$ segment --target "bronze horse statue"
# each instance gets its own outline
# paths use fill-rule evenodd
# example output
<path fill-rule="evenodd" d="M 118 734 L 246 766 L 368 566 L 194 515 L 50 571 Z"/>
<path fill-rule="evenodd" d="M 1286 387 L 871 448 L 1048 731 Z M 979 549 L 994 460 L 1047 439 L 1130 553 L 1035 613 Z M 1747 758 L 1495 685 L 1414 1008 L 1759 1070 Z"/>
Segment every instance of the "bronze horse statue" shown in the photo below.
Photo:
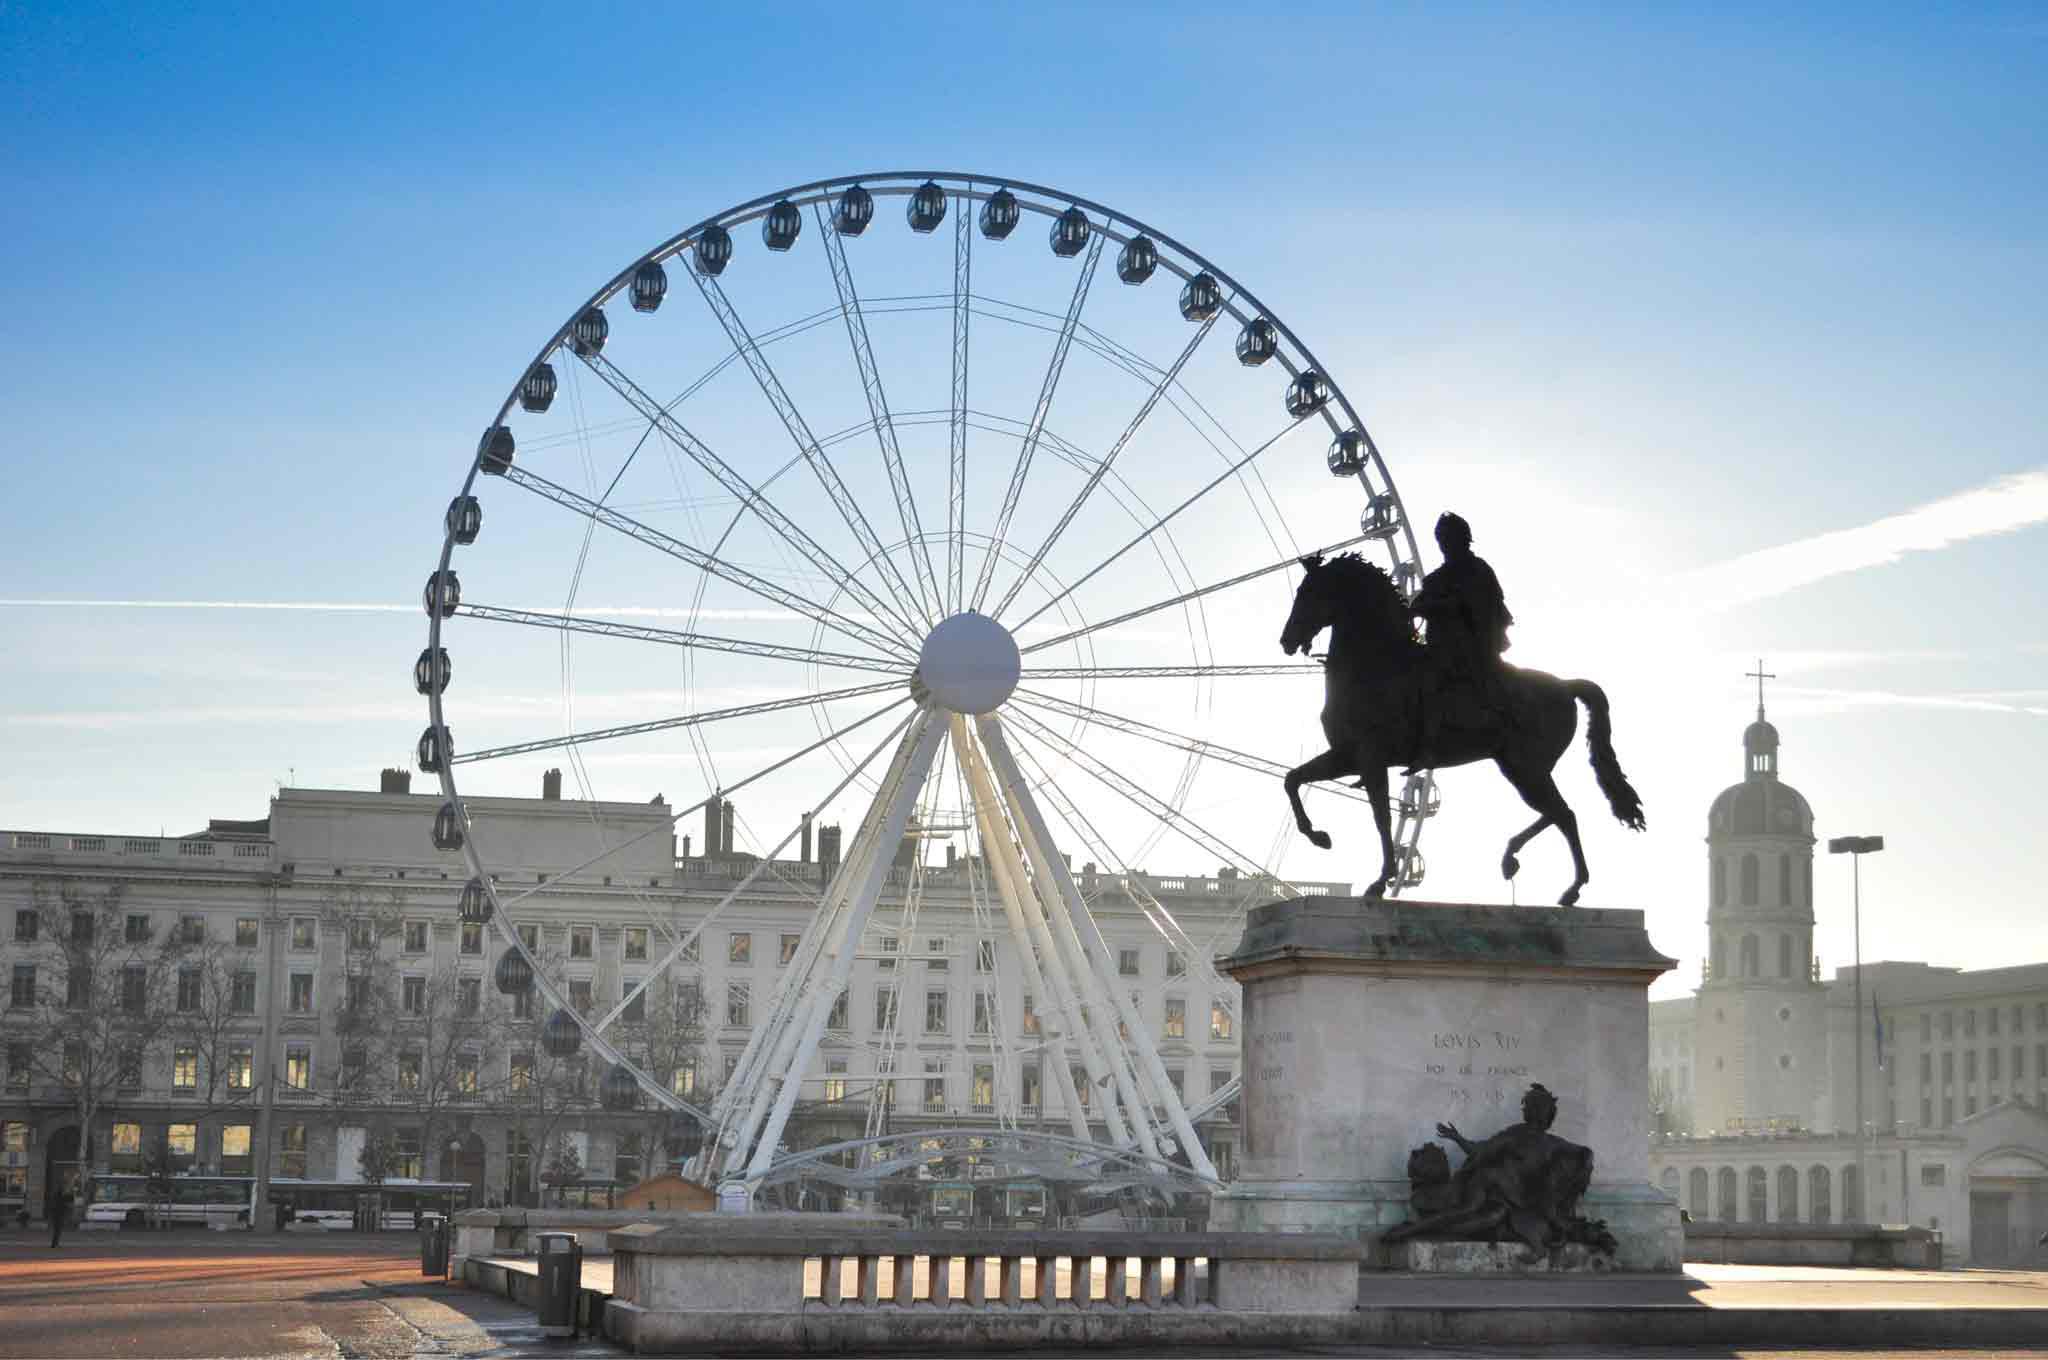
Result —
<path fill-rule="evenodd" d="M 1365 890 L 1367 899 L 1380 899 L 1397 871 L 1391 828 L 1389 766 L 1438 769 L 1491 759 L 1539 819 L 1509 840 L 1500 867 L 1509 880 L 1518 872 L 1517 851 L 1542 831 L 1555 824 L 1569 841 L 1576 876 L 1558 904 L 1573 906 L 1589 877 L 1575 815 L 1555 785 L 1552 770 L 1575 736 L 1577 701 L 1586 704 L 1591 765 L 1616 818 L 1634 830 L 1646 826 L 1640 797 L 1626 779 L 1613 749 L 1607 698 L 1591 680 L 1566 680 L 1538 671 L 1503 665 L 1497 682 L 1501 706 L 1455 705 L 1425 732 L 1423 705 L 1451 701 L 1418 638 L 1408 605 L 1386 571 L 1348 552 L 1326 560 L 1318 553 L 1300 560 L 1305 573 L 1279 643 L 1287 654 L 1304 653 L 1326 627 L 1331 634 L 1325 667 L 1326 697 L 1321 719 L 1329 750 L 1288 772 L 1284 782 L 1298 829 L 1318 848 L 1330 849 L 1331 837 L 1313 826 L 1299 797 L 1301 784 L 1354 776 L 1370 794 L 1383 854 L 1380 876 Z"/>

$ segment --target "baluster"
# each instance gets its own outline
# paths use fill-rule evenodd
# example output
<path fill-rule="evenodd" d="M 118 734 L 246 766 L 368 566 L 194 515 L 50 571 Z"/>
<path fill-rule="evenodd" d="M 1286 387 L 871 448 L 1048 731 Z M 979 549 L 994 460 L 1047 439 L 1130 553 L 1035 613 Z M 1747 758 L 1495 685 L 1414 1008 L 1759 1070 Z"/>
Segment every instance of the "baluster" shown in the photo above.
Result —
<path fill-rule="evenodd" d="M 1141 1259 L 1140 1276 L 1140 1299 L 1145 1308 L 1158 1309 L 1162 1302 L 1163 1263 L 1162 1258 L 1154 1255 L 1147 1255 Z"/>
<path fill-rule="evenodd" d="M 914 1306 L 914 1276 L 915 1256 L 897 1254 L 894 1258 L 894 1300 L 896 1305 L 906 1309 Z"/>

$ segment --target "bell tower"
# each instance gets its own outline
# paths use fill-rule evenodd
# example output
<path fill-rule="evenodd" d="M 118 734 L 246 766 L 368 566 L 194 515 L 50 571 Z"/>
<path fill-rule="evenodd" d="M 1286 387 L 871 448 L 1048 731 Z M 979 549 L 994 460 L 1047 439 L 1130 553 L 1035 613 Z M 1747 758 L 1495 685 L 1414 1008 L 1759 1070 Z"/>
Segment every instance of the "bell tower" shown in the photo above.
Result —
<path fill-rule="evenodd" d="M 1817 1127 L 1826 1093 L 1824 987 L 1815 977 L 1813 949 L 1813 815 L 1807 800 L 1780 777 L 1780 732 L 1766 717 L 1763 682 L 1774 677 L 1758 662 L 1756 719 L 1743 731 L 1743 778 L 1713 800 L 1708 824 L 1708 954 L 1695 1008 L 1694 1127 L 1699 1133 Z"/>

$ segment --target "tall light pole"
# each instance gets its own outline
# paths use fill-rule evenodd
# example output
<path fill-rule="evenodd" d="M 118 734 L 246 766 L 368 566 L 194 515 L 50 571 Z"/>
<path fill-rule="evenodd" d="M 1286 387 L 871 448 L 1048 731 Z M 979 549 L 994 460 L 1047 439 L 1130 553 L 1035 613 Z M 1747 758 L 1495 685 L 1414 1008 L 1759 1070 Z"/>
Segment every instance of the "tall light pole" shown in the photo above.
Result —
<path fill-rule="evenodd" d="M 1860 860 L 1863 854 L 1879 852 L 1885 848 L 1883 836 L 1849 836 L 1829 839 L 1828 848 L 1830 854 L 1848 854 L 1852 856 L 1854 962 L 1855 966 L 1852 1028 L 1855 1038 L 1855 1102 L 1858 1212 L 1868 1221 L 1865 1145 L 1863 1032 L 1861 1027 Z"/>

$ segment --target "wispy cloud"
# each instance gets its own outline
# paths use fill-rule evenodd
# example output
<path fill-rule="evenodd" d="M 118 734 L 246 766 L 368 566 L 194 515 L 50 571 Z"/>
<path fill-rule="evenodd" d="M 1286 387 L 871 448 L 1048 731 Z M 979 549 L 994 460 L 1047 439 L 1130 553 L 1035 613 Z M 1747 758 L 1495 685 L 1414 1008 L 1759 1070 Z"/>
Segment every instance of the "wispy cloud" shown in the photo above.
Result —
<path fill-rule="evenodd" d="M 1876 708 L 1905 708 L 1998 713 L 2048 717 L 2048 703 L 2011 702 L 2013 698 L 2041 698 L 2040 693 L 2021 691 L 2009 696 L 1980 693 L 1927 694 L 1879 690 L 1860 690 L 1818 687 L 1782 686 L 1773 691 L 1774 702 L 1791 701 L 1791 706 L 1809 711 L 1831 712 Z"/>
<path fill-rule="evenodd" d="M 1771 597 L 1842 574 L 1896 562 L 1912 553 L 1937 551 L 1966 541 L 2013 532 L 2048 520 L 2048 468 L 2039 468 L 2007 477 L 1856 527 L 1833 531 L 1753 553 L 1682 575 L 1677 582 L 1697 608 L 1717 610 Z"/>

